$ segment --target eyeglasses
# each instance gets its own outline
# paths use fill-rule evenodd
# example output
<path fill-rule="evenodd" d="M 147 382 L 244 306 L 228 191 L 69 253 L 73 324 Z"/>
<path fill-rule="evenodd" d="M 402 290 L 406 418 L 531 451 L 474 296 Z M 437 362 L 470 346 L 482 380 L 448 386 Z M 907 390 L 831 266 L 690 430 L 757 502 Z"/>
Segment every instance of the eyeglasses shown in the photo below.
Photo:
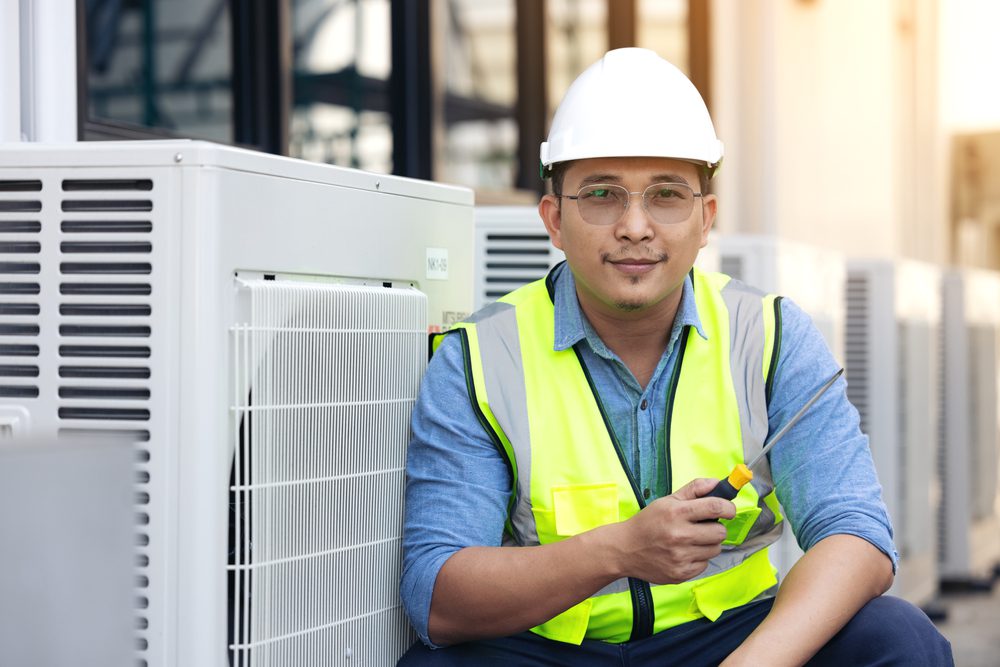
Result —
<path fill-rule="evenodd" d="M 673 224 L 683 222 L 689 218 L 693 209 L 695 198 L 703 197 L 703 193 L 693 191 L 691 187 L 681 183 L 659 183 L 648 186 L 643 192 L 631 192 L 621 185 L 611 184 L 593 184 L 582 187 L 576 195 L 556 195 L 562 198 L 576 201 L 580 215 L 589 224 L 606 226 L 616 224 L 625 213 L 629 205 L 632 195 L 641 195 L 644 209 L 654 222 L 661 224 Z"/>

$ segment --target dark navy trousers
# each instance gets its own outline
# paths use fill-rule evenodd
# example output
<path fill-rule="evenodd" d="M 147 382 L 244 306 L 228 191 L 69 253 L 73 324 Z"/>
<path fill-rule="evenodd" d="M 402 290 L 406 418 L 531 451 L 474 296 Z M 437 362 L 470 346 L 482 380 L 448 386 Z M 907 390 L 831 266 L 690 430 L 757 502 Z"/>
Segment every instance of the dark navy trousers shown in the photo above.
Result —
<path fill-rule="evenodd" d="M 765 600 L 728 611 L 714 623 L 703 619 L 687 623 L 638 641 L 616 644 L 585 640 L 581 646 L 552 641 L 528 632 L 505 638 L 467 643 L 436 650 L 429 649 L 418 641 L 398 663 L 401 667 L 438 666 L 567 666 L 600 665 L 631 667 L 682 665 L 686 667 L 718 665 L 751 633 L 770 611 L 773 600 Z M 815 667 L 851 667 L 905 665 L 909 667 L 954 665 L 951 646 L 920 609 L 898 598 L 883 596 L 871 601 L 836 635 L 826 644 L 808 664 Z"/>

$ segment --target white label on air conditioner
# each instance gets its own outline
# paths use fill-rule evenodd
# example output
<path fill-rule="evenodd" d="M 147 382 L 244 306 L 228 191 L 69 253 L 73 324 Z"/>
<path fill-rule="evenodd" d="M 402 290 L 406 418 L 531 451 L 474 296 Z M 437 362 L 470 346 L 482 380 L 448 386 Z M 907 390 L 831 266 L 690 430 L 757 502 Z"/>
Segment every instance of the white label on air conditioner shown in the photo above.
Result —
<path fill-rule="evenodd" d="M 426 250 L 426 279 L 443 280 L 448 280 L 448 250 L 445 248 L 432 248 L 428 247 Z"/>

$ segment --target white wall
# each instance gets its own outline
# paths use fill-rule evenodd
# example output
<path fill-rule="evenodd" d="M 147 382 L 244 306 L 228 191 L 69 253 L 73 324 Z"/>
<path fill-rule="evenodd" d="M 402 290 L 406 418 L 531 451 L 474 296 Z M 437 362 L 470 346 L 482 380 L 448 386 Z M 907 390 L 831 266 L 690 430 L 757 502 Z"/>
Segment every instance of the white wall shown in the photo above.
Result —
<path fill-rule="evenodd" d="M 722 231 L 763 233 L 831 248 L 853 256 L 910 256 L 932 261 L 945 257 L 944 179 L 935 174 L 943 168 L 936 114 L 924 111 L 936 106 L 936 32 L 932 29 L 935 0 L 713 0 L 713 113 L 727 153 L 717 186 L 721 199 L 719 227 Z M 931 72 L 923 74 L 929 57 Z"/>

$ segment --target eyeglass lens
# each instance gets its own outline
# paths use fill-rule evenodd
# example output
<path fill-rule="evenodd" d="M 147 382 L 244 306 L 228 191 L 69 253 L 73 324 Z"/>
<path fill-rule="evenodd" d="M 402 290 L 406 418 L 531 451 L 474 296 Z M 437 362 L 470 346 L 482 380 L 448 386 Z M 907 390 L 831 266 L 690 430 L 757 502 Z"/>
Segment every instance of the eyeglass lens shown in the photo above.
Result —
<path fill-rule="evenodd" d="M 624 186 L 609 184 L 596 184 L 582 187 L 576 197 L 581 217 L 588 223 L 598 225 L 608 225 L 615 224 L 625 212 L 632 194 Z M 642 193 L 643 206 L 654 222 L 662 224 L 673 224 L 687 220 L 693 209 L 695 196 L 692 189 L 684 184 L 674 183 L 662 183 L 649 186 Z"/>

